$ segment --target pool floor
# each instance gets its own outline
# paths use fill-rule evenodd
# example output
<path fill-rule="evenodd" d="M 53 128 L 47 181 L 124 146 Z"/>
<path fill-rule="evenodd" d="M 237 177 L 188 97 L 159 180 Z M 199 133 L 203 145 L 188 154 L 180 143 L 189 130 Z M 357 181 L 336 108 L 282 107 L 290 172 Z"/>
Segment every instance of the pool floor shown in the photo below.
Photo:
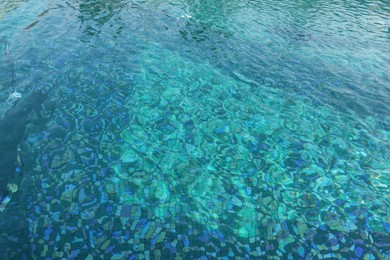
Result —
<path fill-rule="evenodd" d="M 4 0 L 0 7 L 0 259 L 388 259 L 390 255 L 390 163 L 389 18 L 390 4 L 385 1 L 236 1 L 232 0 L 108 1 L 22 1 Z"/>

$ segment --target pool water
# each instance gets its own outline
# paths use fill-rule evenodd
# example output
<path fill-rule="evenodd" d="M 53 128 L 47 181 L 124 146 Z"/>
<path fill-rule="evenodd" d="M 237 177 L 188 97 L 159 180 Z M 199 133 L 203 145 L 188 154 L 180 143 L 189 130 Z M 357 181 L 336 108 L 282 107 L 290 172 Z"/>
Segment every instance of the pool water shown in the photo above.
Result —
<path fill-rule="evenodd" d="M 0 154 L 0 198 L 0 259 L 279 259 L 344 258 L 381 259 L 390 257 L 390 19 L 390 3 L 384 0 L 350 1 L 178 0 L 67 1 L 5 0 L 0 3 Z"/>

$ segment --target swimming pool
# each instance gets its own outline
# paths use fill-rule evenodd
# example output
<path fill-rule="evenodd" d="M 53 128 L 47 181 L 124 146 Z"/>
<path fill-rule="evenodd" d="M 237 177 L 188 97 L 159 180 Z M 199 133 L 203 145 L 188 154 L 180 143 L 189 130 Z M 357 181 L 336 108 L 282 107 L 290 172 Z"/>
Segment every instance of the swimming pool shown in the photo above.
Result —
<path fill-rule="evenodd" d="M 262 1 L 205 0 L 133 1 L 67 1 L 7 0 L 0 3 L 0 111 L 1 159 L 0 258 L 75 259 L 220 259 L 385 258 L 390 256 L 390 217 L 389 213 L 390 157 L 389 20 L 390 4 L 385 1 Z"/>

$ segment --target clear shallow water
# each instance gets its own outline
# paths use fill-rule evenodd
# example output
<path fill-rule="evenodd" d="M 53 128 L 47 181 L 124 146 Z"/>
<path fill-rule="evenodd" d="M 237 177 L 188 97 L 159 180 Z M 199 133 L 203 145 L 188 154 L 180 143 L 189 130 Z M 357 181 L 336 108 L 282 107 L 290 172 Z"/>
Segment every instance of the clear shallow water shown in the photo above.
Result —
<path fill-rule="evenodd" d="M 2 192 L 0 249 L 2 258 L 26 257 L 49 258 L 84 258 L 113 257 L 117 259 L 170 258 L 270 258 L 274 257 L 307 258 L 371 258 L 390 257 L 389 191 L 390 180 L 389 139 L 389 4 L 384 1 L 168 1 L 126 1 L 50 2 L 34 1 L 5 1 L 0 4 L 0 27 L 1 51 L 0 62 L 1 134 Z M 6 100 L 14 88 L 23 95 L 16 112 Z M 12 194 L 9 184 L 17 184 L 18 190 Z"/>

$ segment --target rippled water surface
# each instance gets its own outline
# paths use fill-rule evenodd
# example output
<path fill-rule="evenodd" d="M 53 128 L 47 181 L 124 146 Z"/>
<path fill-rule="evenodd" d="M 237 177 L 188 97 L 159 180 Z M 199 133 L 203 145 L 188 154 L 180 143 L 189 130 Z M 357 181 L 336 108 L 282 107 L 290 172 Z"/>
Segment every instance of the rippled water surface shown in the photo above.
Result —
<path fill-rule="evenodd" d="M 390 257 L 390 78 L 390 2 L 383 0 L 321 0 L 274 1 L 252 0 L 175 0 L 69 1 L 7 0 L 0 2 L 0 150 L 0 259 L 36 258 L 41 259 L 172 259 L 346 258 L 380 259 Z"/>

